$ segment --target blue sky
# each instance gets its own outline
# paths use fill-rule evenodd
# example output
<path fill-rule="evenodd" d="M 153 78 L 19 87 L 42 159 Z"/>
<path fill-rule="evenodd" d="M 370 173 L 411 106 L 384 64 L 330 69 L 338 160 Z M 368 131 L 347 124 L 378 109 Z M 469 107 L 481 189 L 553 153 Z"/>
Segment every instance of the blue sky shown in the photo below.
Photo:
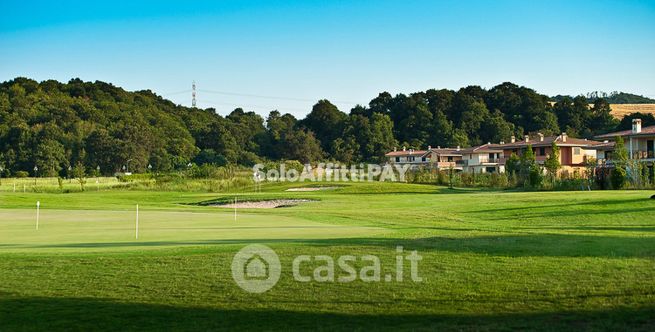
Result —
<path fill-rule="evenodd" d="M 198 107 L 215 107 L 223 115 L 240 104 L 263 115 L 273 108 L 300 116 L 308 112 L 316 99 L 325 98 L 332 100 L 346 113 L 356 103 L 366 104 L 380 92 L 406 93 L 434 88 L 456 89 L 468 85 L 493 86 L 508 80 L 546 94 L 577 94 L 596 90 L 633 92 L 655 98 L 655 1 L 481 1 L 200 1 L 107 1 L 103 3 L 88 1 L 3 1 L 0 5 L 0 82 L 19 76 L 66 81 L 73 77 L 110 82 L 130 90 L 150 89 L 178 103 L 190 105 L 190 93 L 174 93 L 189 90 L 194 79 L 198 86 Z M 251 96 L 220 94 L 209 91 L 238 93 Z M 291 99 L 260 98 L 256 96 L 286 97 Z"/>

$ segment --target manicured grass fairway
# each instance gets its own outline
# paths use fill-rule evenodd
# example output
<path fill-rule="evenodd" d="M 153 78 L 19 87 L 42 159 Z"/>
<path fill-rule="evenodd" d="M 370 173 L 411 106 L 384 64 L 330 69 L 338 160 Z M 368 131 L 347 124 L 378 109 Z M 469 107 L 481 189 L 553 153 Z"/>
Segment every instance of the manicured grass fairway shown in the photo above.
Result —
<path fill-rule="evenodd" d="M 268 185 L 262 193 L 240 194 L 240 199 L 309 198 L 320 200 L 295 207 L 270 210 L 241 210 L 235 223 L 232 210 L 191 204 L 198 202 L 230 197 L 235 195 L 158 192 L 106 191 L 69 194 L 0 193 L 0 330 L 172 330 L 244 329 L 393 330 L 402 329 L 493 330 L 504 329 L 581 330 L 651 330 L 655 324 L 655 200 L 648 199 L 653 191 L 532 193 L 453 190 L 424 185 L 351 183 L 339 190 L 319 192 L 283 192 L 289 185 Z M 294 282 L 290 266 L 295 255 L 377 255 L 382 259 L 383 274 L 394 271 L 395 250 L 398 245 L 423 255 L 418 271 L 424 282 L 336 283 Z M 232 282 L 230 266 L 233 254 L 248 243 L 264 243 L 275 249 L 282 262 L 282 278 L 274 288 L 261 295 L 245 293 Z M 141 229 L 139 241 L 134 239 L 134 204 L 141 207 Z M 40 230 L 34 230 L 34 201 L 42 201 Z M 315 265 L 307 264 L 302 271 L 308 276 Z"/>

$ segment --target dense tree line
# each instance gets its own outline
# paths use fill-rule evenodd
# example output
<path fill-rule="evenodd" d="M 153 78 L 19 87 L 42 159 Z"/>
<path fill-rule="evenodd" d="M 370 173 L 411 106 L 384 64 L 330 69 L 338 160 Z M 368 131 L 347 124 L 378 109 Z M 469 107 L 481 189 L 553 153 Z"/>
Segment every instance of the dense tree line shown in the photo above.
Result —
<path fill-rule="evenodd" d="M 585 96 L 588 103 L 594 103 L 596 99 L 605 99 L 608 103 L 613 104 L 648 104 L 655 103 L 655 99 L 649 98 L 644 96 L 621 92 L 616 91 L 608 94 L 608 93 L 599 91 L 595 91 L 586 94 Z M 558 95 L 551 98 L 551 100 L 556 102 L 561 100 L 564 98 L 574 98 L 570 96 Z"/>
<path fill-rule="evenodd" d="M 52 80 L 40 82 L 24 78 L 18 78 L 0 84 L 0 166 L 8 172 L 23 170 L 33 173 L 36 165 L 38 175 L 65 175 L 78 165 L 109 175 L 127 168 L 131 171 L 146 171 L 150 165 L 154 171 L 167 171 L 186 167 L 190 163 L 234 164 L 251 165 L 262 160 L 298 160 L 302 162 L 333 160 L 345 162 L 382 161 L 385 153 L 396 147 L 423 148 L 427 146 L 468 146 L 504 140 L 529 133 L 556 134 L 564 130 L 572 136 L 588 137 L 617 128 L 618 122 L 610 114 L 609 103 L 600 97 L 590 108 L 585 97 L 563 98 L 552 106 L 548 97 L 508 82 L 488 90 L 473 85 L 456 91 L 443 89 L 391 96 L 388 92 L 381 93 L 366 106 L 358 105 L 346 114 L 327 100 L 319 100 L 304 119 L 297 119 L 293 115 L 272 111 L 266 117 L 238 108 L 225 117 L 218 115 L 214 109 L 199 109 L 177 105 L 149 91 L 129 92 L 105 82 L 84 82 L 78 79 L 63 83 Z"/>

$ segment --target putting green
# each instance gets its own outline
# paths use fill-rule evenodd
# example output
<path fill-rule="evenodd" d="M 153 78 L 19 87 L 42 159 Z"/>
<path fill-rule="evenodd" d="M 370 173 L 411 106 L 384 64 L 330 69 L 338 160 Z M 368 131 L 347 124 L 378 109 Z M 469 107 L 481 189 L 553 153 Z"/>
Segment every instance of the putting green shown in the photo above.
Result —
<path fill-rule="evenodd" d="M 236 242 L 293 240 L 342 238 L 378 234 L 385 232 L 384 228 L 355 226 L 333 225 L 286 216 L 239 213 L 235 222 L 234 213 L 218 212 L 214 213 L 141 210 L 139 214 L 139 236 L 136 240 L 136 211 L 86 210 L 56 210 L 44 209 L 40 210 L 39 229 L 36 229 L 36 211 L 32 209 L 0 209 L 0 252 L 26 251 L 33 252 L 59 250 L 108 251 L 126 249 L 142 249 L 177 246 L 194 246 Z"/>

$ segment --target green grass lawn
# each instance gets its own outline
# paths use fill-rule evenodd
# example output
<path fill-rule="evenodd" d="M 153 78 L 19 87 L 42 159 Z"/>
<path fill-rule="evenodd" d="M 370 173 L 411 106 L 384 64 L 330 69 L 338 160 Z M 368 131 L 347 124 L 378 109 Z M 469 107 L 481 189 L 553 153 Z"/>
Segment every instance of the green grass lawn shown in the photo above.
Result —
<path fill-rule="evenodd" d="M 408 330 L 498 330 L 521 329 L 558 330 L 651 330 L 655 323 L 655 200 L 648 199 L 655 191 L 545 192 L 506 192 L 448 189 L 425 185 L 378 183 L 344 183 L 341 189 L 315 192 L 285 192 L 292 184 L 269 184 L 260 193 L 218 194 L 117 190 L 104 190 L 70 194 L 8 192 L 0 193 L 0 331 L 25 330 L 262 330 Z M 418 267 L 423 281 L 326 283 L 294 281 L 290 267 L 296 255 L 357 255 L 375 255 L 381 258 L 383 275 L 393 272 L 397 245 L 424 256 Z M 230 268 L 233 255 L 246 244 L 264 243 L 276 251 L 282 263 L 282 276 L 276 286 L 262 294 L 246 293 L 233 282 Z M 307 198 L 315 201 L 288 208 L 239 210 L 236 222 L 232 210 L 197 203 L 231 199 L 237 194 L 240 199 Z M 140 206 L 140 239 L 134 238 L 135 204 Z M 42 202 L 39 230 L 35 231 L 35 201 Z M 306 264 L 302 272 L 309 276 L 316 265 Z"/>

